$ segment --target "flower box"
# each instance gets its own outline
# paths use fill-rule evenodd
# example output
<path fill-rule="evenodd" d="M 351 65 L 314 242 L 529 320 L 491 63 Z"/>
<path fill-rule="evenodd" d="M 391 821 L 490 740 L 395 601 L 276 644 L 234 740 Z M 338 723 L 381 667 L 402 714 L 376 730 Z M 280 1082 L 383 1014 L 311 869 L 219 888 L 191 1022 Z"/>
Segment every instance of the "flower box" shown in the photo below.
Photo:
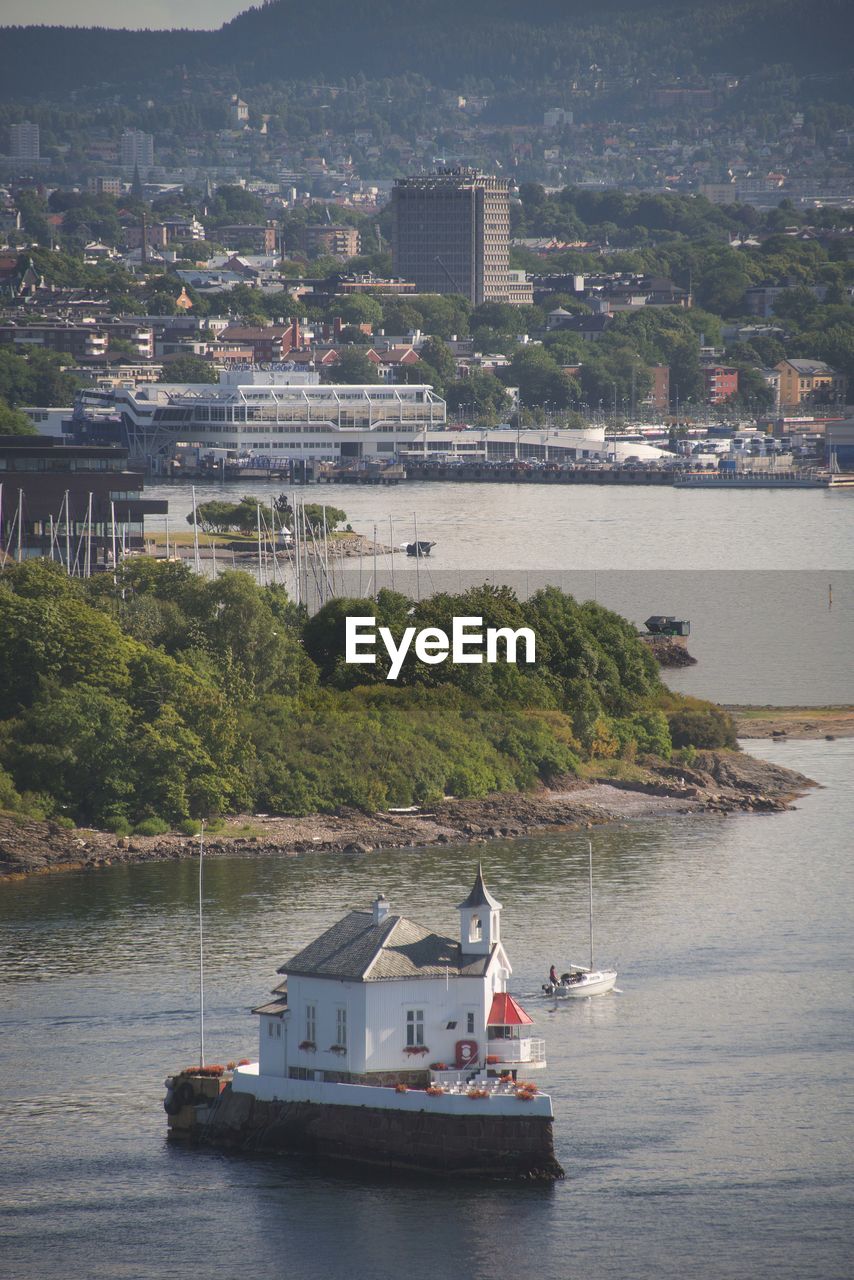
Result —
<path fill-rule="evenodd" d="M 395 1092 L 403 1094 L 408 1092 L 408 1086 L 402 1082 L 395 1085 Z"/>
<path fill-rule="evenodd" d="M 445 1091 L 442 1086 L 434 1085 L 429 1085 L 425 1091 L 428 1096 L 435 1097 L 444 1095 Z"/>
<path fill-rule="evenodd" d="M 492 1054 L 487 1055 L 485 1060 L 487 1065 L 495 1065 L 501 1061 L 500 1055 Z"/>
<path fill-rule="evenodd" d="M 434 1071 L 444 1071 L 448 1070 L 447 1064 L 443 1062 L 438 1061 L 430 1064 L 430 1069 Z"/>
<path fill-rule="evenodd" d="M 316 1051 L 316 1043 L 311 1040 L 303 1040 L 298 1047 L 300 1051 Z"/>
<path fill-rule="evenodd" d="M 478 1088 L 470 1088 L 467 1093 L 467 1097 L 475 1099 L 485 1099 L 489 1097 L 489 1090 Z"/>
<path fill-rule="evenodd" d="M 342 1056 L 347 1053 L 347 1049 L 346 1045 L 338 1044 L 334 1044 L 329 1047 L 329 1051 Z"/>
<path fill-rule="evenodd" d="M 429 1052 L 429 1048 L 425 1046 L 412 1045 L 414 1046 L 406 1046 L 403 1051 L 407 1056 L 426 1056 Z"/>

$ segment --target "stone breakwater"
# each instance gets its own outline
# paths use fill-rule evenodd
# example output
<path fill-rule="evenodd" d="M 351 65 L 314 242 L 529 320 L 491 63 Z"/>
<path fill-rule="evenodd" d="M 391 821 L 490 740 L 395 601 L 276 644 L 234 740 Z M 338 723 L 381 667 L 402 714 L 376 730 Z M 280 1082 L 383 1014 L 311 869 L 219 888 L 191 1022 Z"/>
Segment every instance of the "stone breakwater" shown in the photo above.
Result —
<path fill-rule="evenodd" d="M 537 792 L 494 795 L 480 800 L 447 800 L 420 811 L 366 814 L 352 810 L 300 818 L 259 816 L 249 819 L 254 834 L 245 835 L 246 819 L 206 838 L 208 856 L 296 856 L 318 852 L 360 855 L 383 849 L 484 842 L 492 839 L 525 837 L 549 829 L 582 829 L 605 823 L 674 813 L 715 812 L 720 814 L 778 812 L 788 807 L 792 799 L 814 785 L 806 776 L 741 752 L 699 752 L 691 766 L 658 764 L 639 771 L 635 778 L 588 781 L 567 778 Z M 120 838 L 105 832 L 66 830 L 54 823 L 24 820 L 0 814 L 0 877 L 96 868 L 119 863 L 174 860 L 197 855 L 198 841 L 179 835 Z"/>
<path fill-rule="evenodd" d="M 202 1145 L 254 1153 L 278 1154 L 295 1153 L 381 1168 L 454 1177 L 501 1179 L 556 1180 L 565 1176 L 554 1152 L 552 1120 L 539 1116 L 460 1116 L 418 1111 L 394 1111 L 378 1107 L 327 1105 L 309 1102 L 265 1102 L 227 1087 L 209 1108 L 199 1108 L 198 1117 L 184 1133 L 184 1139 Z"/>

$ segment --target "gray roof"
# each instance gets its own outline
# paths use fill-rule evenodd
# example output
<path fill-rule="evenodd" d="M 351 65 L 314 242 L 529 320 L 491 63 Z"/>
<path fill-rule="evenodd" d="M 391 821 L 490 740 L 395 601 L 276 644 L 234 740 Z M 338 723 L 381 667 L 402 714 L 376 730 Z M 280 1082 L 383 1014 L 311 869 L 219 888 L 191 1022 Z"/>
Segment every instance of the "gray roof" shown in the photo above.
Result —
<path fill-rule="evenodd" d="M 253 1014 L 263 1014 L 281 1016 L 288 1010 L 287 998 L 272 1001 L 258 1006 L 252 1009 Z"/>
<path fill-rule="evenodd" d="M 459 941 L 431 932 L 415 922 L 397 915 L 389 915 L 375 924 L 372 912 L 352 911 L 279 968 L 279 973 L 355 981 L 377 981 L 412 978 L 453 977 L 479 977 L 486 972 L 492 955 L 464 955 Z"/>
<path fill-rule="evenodd" d="M 803 374 L 833 372 L 826 362 L 818 360 L 798 359 L 791 359 L 786 362 L 797 371 Z"/>

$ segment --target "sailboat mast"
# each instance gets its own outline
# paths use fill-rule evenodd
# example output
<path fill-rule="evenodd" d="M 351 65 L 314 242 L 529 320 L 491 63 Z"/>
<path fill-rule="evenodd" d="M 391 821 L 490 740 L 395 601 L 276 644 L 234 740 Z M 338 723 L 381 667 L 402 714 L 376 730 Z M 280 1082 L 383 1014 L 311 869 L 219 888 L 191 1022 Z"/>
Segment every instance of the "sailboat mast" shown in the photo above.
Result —
<path fill-rule="evenodd" d="M 90 491 L 88 498 L 85 552 L 85 576 L 88 580 L 91 576 L 92 527 L 93 497 L 93 493 Z"/>
<path fill-rule="evenodd" d="M 205 1067 L 204 1014 L 204 961 L 203 938 L 203 873 L 204 841 L 204 818 L 200 823 L 199 844 L 199 902 L 198 906 L 199 916 L 199 995 L 200 1029 L 200 1066 Z"/>
<path fill-rule="evenodd" d="M 590 971 L 592 972 L 594 968 L 593 941 L 593 875 L 592 852 L 592 841 L 588 841 L 589 863 L 589 931 L 590 953 Z"/>
<path fill-rule="evenodd" d="M 23 506 L 23 490 L 19 488 L 18 492 L 19 496 L 17 515 L 17 542 L 16 559 L 19 564 L 22 560 L 22 528 Z"/>
<path fill-rule="evenodd" d="M 195 486 L 191 486 L 192 502 L 193 528 L 194 564 L 194 570 L 198 575 L 200 572 L 200 560 L 196 495 Z"/>
<path fill-rule="evenodd" d="M 71 577 L 72 569 L 70 554 L 70 522 L 69 499 L 69 491 L 65 491 L 64 497 L 65 515 L 65 559 L 67 575 Z"/>

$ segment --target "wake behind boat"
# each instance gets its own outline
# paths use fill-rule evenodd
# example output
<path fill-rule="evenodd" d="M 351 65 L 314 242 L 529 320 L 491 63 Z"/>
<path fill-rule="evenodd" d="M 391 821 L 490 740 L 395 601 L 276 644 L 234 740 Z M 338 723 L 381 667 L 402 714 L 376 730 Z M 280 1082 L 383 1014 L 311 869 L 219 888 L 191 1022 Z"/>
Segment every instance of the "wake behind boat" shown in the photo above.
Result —
<path fill-rule="evenodd" d="M 592 842 L 588 841 L 589 923 L 590 967 L 571 964 L 569 970 L 559 976 L 553 964 L 547 982 L 542 986 L 545 993 L 558 999 L 580 999 L 608 993 L 615 988 L 618 974 L 615 970 L 597 970 L 594 965 L 593 942 L 593 887 Z"/>

